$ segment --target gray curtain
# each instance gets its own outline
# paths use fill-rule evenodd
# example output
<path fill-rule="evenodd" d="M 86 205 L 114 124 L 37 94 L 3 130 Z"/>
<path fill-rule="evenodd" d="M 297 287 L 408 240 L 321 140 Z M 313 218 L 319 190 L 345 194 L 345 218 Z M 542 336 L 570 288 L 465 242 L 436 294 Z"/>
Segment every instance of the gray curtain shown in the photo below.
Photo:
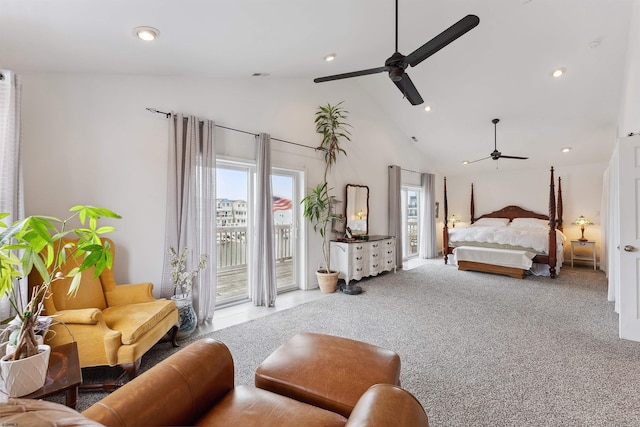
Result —
<path fill-rule="evenodd" d="M 419 256 L 426 259 L 436 257 L 438 253 L 436 233 L 435 208 L 435 174 L 422 173 L 421 176 L 421 196 L 420 225 L 419 223 L 420 231 Z"/>
<path fill-rule="evenodd" d="M 401 167 L 394 165 L 389 166 L 389 196 L 388 229 L 388 235 L 396 237 L 396 264 L 397 268 L 401 269 L 403 264 L 403 259 L 402 250 L 403 246 L 402 237 L 402 221 L 401 198 Z"/>
<path fill-rule="evenodd" d="M 192 301 L 199 323 L 212 321 L 215 307 L 217 264 L 215 174 L 215 148 L 214 144 L 215 122 L 191 116 L 185 117 L 181 114 L 173 115 L 170 120 L 168 177 L 167 188 L 167 204 L 162 296 L 169 297 L 174 293 L 173 285 L 170 279 L 171 268 L 166 248 L 173 246 L 178 252 L 188 247 L 187 269 L 192 271 L 197 265 L 201 254 L 208 254 L 207 268 L 201 271 L 193 281 Z"/>
<path fill-rule="evenodd" d="M 275 303 L 277 292 L 277 287 L 275 266 L 274 245 L 273 209 L 271 174 L 271 159 L 270 134 L 260 133 L 256 138 L 256 193 L 255 222 L 252 243 L 252 260 L 251 279 L 249 285 L 249 294 L 254 305 L 272 307 Z"/>
<path fill-rule="evenodd" d="M 22 158 L 21 123 L 21 83 L 19 77 L 12 71 L 0 69 L 0 212 L 7 212 L 10 214 L 2 220 L 8 225 L 17 220 L 24 218 L 24 192 Z M 13 315 L 7 299 L 3 295 L 0 301 L 0 319 L 5 319 Z M 22 297 L 22 301 L 27 301 L 27 281 L 23 279 L 19 287 Z"/>

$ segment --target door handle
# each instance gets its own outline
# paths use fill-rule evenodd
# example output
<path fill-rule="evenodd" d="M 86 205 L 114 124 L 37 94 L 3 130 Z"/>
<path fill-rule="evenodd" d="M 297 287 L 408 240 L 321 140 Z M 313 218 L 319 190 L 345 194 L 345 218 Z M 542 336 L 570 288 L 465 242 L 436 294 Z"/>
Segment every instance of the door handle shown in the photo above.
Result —
<path fill-rule="evenodd" d="M 630 245 L 625 245 L 624 247 L 624 251 L 631 252 L 635 251 L 637 249 L 634 246 Z"/>

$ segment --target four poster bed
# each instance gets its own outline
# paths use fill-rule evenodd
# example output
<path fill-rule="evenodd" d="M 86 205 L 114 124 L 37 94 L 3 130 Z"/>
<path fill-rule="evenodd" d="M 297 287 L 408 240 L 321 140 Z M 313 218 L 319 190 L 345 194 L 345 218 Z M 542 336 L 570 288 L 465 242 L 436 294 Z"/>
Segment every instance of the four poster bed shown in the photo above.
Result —
<path fill-rule="evenodd" d="M 553 166 L 550 171 L 549 202 L 549 215 L 537 213 L 513 205 L 475 218 L 473 183 L 471 186 L 470 227 L 448 228 L 448 210 L 446 178 L 444 180 L 444 209 L 443 252 L 445 265 L 450 254 L 455 254 L 459 270 L 471 270 L 508 275 L 512 277 L 523 278 L 528 270 L 538 275 L 548 275 L 555 279 L 563 260 L 563 244 L 566 238 L 562 232 L 562 221 L 563 209 L 561 183 L 561 178 L 558 178 L 558 197 L 556 202 L 554 179 L 554 171 Z"/>

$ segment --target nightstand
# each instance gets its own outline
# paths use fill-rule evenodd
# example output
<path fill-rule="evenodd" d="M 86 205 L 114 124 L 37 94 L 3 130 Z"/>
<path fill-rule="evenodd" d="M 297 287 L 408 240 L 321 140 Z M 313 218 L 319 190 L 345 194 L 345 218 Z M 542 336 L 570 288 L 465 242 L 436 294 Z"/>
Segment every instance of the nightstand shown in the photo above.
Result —
<path fill-rule="evenodd" d="M 596 253 L 596 241 L 589 241 L 571 240 L 571 267 L 575 266 L 574 265 L 574 260 L 585 261 L 592 262 L 594 270 L 598 269 L 597 268 Z M 591 251 L 591 257 L 583 254 L 577 255 L 574 252 L 574 248 L 586 248 L 581 251 Z"/>

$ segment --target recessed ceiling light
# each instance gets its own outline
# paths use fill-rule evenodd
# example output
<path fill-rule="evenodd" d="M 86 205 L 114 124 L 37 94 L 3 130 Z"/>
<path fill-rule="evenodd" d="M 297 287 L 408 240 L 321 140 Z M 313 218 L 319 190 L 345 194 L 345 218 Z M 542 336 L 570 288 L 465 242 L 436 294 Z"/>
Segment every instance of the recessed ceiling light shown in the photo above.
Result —
<path fill-rule="evenodd" d="M 336 57 L 337 55 L 334 53 L 330 53 L 324 57 L 324 60 L 328 62 L 333 61 Z"/>
<path fill-rule="evenodd" d="M 135 36 L 136 36 L 142 40 L 147 41 L 152 41 L 159 37 L 160 33 L 156 28 L 144 26 L 134 28 L 133 32 Z"/>
<path fill-rule="evenodd" d="M 466 165 L 470 163 L 468 160 L 466 160 L 461 163 L 464 165 Z"/>
<path fill-rule="evenodd" d="M 564 153 L 570 152 L 572 149 L 572 147 L 565 147 L 560 150 Z"/>
<path fill-rule="evenodd" d="M 431 111 L 431 107 L 430 105 L 426 105 L 424 108 L 424 109 L 426 112 L 430 112 Z"/>
<path fill-rule="evenodd" d="M 558 68 L 554 70 L 553 70 L 551 74 L 554 78 L 556 78 L 560 77 L 566 73 L 566 69 L 564 68 Z"/>

